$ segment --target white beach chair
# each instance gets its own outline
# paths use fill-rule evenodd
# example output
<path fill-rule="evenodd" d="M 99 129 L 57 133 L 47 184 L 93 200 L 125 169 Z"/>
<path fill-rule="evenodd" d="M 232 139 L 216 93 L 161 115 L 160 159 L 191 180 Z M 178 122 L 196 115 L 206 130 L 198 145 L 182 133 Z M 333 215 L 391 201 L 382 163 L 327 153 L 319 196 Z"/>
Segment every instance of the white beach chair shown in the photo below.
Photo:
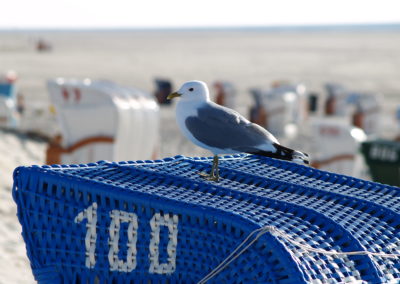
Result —
<path fill-rule="evenodd" d="M 298 84 L 291 85 L 281 85 L 266 91 L 261 91 L 261 104 L 266 113 L 266 122 L 263 126 L 267 128 L 270 132 L 279 137 L 285 137 L 289 135 L 288 132 L 291 132 L 295 128 L 304 123 L 307 118 L 307 94 L 304 85 Z"/>
<path fill-rule="evenodd" d="M 310 121 L 311 135 L 311 141 L 313 152 L 311 157 L 312 159 L 312 166 L 323 170 L 358 177 L 362 177 L 365 166 L 362 155 L 360 153 L 360 144 L 367 139 L 363 130 L 350 125 L 347 120 L 336 118 L 317 118 Z"/>
<path fill-rule="evenodd" d="M 150 159 L 156 156 L 158 148 L 158 137 L 159 127 L 158 106 L 154 99 L 142 91 L 132 88 L 123 87 L 109 81 L 73 80 L 61 79 L 49 80 L 48 85 L 50 98 L 56 109 L 61 131 L 61 138 L 50 146 L 48 153 L 48 163 L 86 163 L 101 160 L 108 160 L 115 161 L 135 159 Z M 59 153 L 59 158 L 50 151 Z"/>

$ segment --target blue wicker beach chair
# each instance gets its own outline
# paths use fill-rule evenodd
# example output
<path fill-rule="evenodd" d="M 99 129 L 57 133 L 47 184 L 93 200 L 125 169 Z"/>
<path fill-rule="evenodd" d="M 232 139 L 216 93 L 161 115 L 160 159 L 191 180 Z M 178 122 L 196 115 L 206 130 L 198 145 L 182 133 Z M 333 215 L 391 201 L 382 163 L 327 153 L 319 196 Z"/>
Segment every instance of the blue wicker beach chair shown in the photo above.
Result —
<path fill-rule="evenodd" d="M 207 158 L 190 158 L 179 156 L 162 160 L 112 163 L 105 161 L 84 165 L 40 166 L 20 167 L 15 170 L 13 192 L 33 273 L 38 283 L 273 283 L 388 282 L 400 279 L 400 258 L 396 257 L 400 250 L 400 190 L 397 188 L 321 171 L 289 162 L 249 155 L 235 155 L 222 158 L 220 164 L 221 181 L 217 183 L 206 181 L 197 174 L 202 171 L 209 171 L 211 160 Z"/>

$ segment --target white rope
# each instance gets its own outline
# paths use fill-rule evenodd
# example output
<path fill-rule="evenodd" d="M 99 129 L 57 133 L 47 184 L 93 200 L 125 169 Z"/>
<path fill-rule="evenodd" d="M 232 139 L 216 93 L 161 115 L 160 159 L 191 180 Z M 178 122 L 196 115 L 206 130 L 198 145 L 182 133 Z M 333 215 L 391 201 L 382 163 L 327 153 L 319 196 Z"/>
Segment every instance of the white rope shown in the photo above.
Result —
<path fill-rule="evenodd" d="M 205 283 L 216 275 L 224 269 L 234 260 L 238 257 L 245 251 L 260 237 L 265 233 L 268 231 L 263 227 L 264 228 L 260 228 L 253 231 L 243 240 L 241 244 L 232 251 L 230 255 L 229 255 L 215 268 L 207 275 L 202 279 L 197 283 L 199 284 L 203 284 Z M 246 247 L 241 250 L 240 251 L 241 248 L 251 237 L 253 235 L 258 232 L 259 232 L 256 236 Z M 229 258 L 234 257 L 231 259 Z M 235 253 L 238 252 L 237 254 Z"/>
<path fill-rule="evenodd" d="M 253 231 L 216 267 L 208 274 L 197 283 L 200 284 L 204 284 L 223 270 L 232 262 L 242 254 L 255 242 L 263 235 L 268 232 L 269 232 L 275 236 L 279 236 L 283 238 L 293 244 L 307 251 L 312 252 L 329 255 L 366 255 L 377 256 L 387 258 L 396 258 L 400 257 L 400 254 L 390 254 L 377 252 L 363 251 L 342 252 L 332 251 L 321 249 L 311 247 L 311 246 L 302 244 L 292 238 L 292 237 L 272 226 L 264 226 Z M 244 247 L 243 247 L 250 238 L 257 233 L 257 235 Z"/>

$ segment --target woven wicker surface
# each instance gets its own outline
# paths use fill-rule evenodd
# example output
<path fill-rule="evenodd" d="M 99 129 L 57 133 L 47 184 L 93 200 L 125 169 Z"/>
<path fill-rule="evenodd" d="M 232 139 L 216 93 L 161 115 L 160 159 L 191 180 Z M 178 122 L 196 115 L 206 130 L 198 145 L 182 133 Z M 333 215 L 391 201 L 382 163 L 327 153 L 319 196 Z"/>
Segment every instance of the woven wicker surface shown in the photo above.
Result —
<path fill-rule="evenodd" d="M 275 227 L 300 243 L 325 250 L 345 252 L 367 250 L 371 252 L 400 253 L 400 190 L 397 188 L 321 171 L 288 162 L 250 155 L 225 156 L 220 163 L 221 180 L 217 183 L 204 180 L 198 172 L 210 170 L 211 160 L 207 158 L 190 158 L 179 156 L 162 160 L 112 163 L 104 161 L 87 165 L 19 167 L 14 174 L 14 198 L 18 206 L 18 214 L 35 278 L 41 283 L 141 283 L 148 281 L 156 283 L 196 283 L 226 258 L 252 231 L 267 225 Z M 400 278 L 400 258 L 389 258 L 367 255 L 329 255 L 307 251 L 284 238 L 266 233 L 228 266 L 208 282 L 218 283 L 294 283 L 311 282 L 315 283 L 364 281 L 369 282 L 389 282 Z"/>

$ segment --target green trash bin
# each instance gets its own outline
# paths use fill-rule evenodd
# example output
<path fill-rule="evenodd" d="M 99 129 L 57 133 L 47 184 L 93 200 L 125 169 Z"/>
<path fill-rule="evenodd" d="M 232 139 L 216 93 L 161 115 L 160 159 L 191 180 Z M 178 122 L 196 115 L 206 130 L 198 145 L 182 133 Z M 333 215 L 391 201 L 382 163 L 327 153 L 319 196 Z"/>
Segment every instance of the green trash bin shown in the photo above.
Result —
<path fill-rule="evenodd" d="M 400 186 L 400 142 L 387 140 L 383 140 L 379 139 L 365 142 L 362 145 L 362 152 L 369 167 L 371 175 L 374 181 L 391 185 Z"/>

